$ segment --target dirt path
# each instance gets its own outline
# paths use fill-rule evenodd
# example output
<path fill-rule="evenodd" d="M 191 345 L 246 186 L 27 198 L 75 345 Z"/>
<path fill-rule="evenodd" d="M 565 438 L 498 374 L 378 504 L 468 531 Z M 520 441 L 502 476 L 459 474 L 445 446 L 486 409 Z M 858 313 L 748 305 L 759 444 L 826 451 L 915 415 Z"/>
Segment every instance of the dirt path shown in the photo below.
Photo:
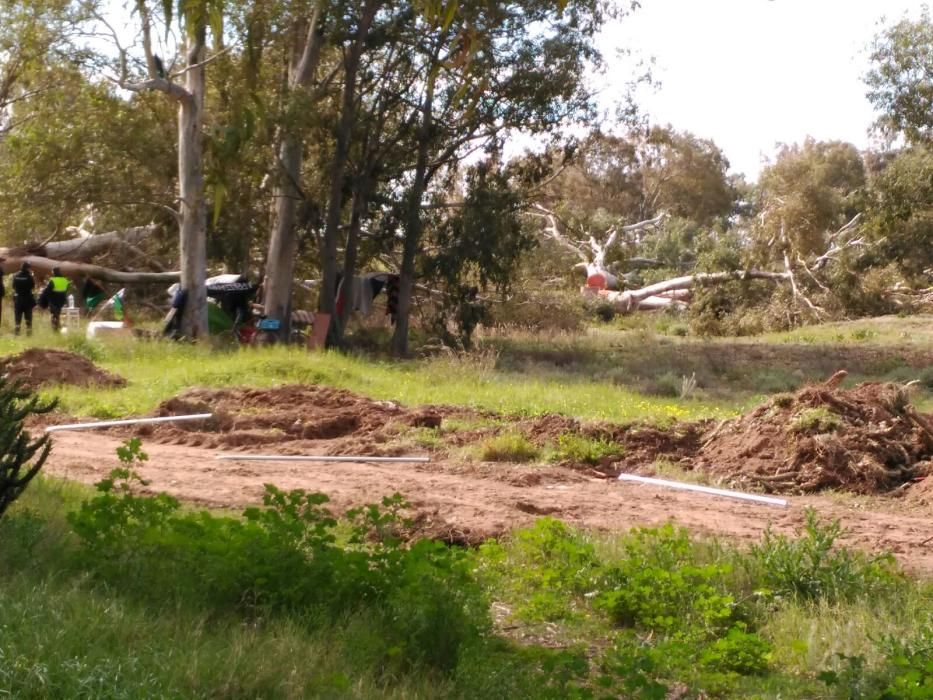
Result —
<path fill-rule="evenodd" d="M 539 515 L 552 515 L 574 525 L 614 530 L 673 521 L 694 530 L 746 541 L 758 539 L 769 523 L 777 531 L 790 533 L 803 522 L 804 508 L 814 506 L 823 517 L 838 518 L 848 531 L 847 542 L 870 551 L 891 550 L 908 569 L 933 575 L 933 520 L 919 512 L 895 513 L 895 500 L 890 511 L 866 510 L 857 500 L 845 501 L 824 497 L 791 497 L 787 508 L 759 505 L 589 477 L 584 473 L 563 468 L 442 462 L 422 464 L 276 463 L 214 460 L 217 450 L 146 442 L 149 462 L 138 470 L 154 491 L 164 491 L 181 499 L 212 506 L 239 507 L 260 502 L 265 482 L 283 489 L 301 488 L 328 494 L 337 510 L 377 501 L 398 491 L 412 504 L 426 530 L 459 541 L 472 541 L 530 523 Z M 55 437 L 55 448 L 45 470 L 49 473 L 89 483 L 97 481 L 116 465 L 115 450 L 123 441 L 113 436 L 75 432 L 58 432 Z"/>

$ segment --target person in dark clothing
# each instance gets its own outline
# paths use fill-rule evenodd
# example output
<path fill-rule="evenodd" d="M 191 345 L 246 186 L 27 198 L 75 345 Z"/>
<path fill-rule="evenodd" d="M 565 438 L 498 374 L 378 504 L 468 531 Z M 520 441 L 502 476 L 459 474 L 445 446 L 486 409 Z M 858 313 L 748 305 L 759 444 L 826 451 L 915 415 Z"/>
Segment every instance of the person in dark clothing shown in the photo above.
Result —
<path fill-rule="evenodd" d="M 11 285 L 13 294 L 15 334 L 19 335 L 22 321 L 25 317 L 27 331 L 27 335 L 31 335 L 32 327 L 32 315 L 36 302 L 34 294 L 35 282 L 28 262 L 23 262 L 19 272 L 13 275 Z"/>
<path fill-rule="evenodd" d="M 49 280 L 42 294 L 47 300 L 51 318 L 51 323 L 53 331 L 57 333 L 60 329 L 60 318 L 61 312 L 65 305 L 67 300 L 67 291 L 70 284 L 68 279 L 62 276 L 60 268 L 54 267 L 52 271 L 52 276 Z"/>

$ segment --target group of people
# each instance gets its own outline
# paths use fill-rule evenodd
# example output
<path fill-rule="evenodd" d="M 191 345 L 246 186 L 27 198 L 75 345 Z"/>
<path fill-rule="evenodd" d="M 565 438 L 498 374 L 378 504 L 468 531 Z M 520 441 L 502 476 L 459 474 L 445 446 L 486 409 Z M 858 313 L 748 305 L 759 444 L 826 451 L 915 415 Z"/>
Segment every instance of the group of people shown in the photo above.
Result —
<path fill-rule="evenodd" d="M 37 305 L 50 311 L 52 330 L 58 333 L 61 323 L 61 313 L 66 304 L 70 281 L 61 274 L 60 268 L 54 267 L 51 276 L 37 299 L 35 294 L 36 282 L 28 262 L 23 262 L 20 270 L 12 276 L 11 282 L 14 318 L 14 331 L 16 335 L 20 334 L 22 322 L 25 321 L 27 334 L 32 334 L 33 310 Z M 6 291 L 0 274 L 0 301 L 1 303 Z M 0 319 L 2 319 L 2 305 L 0 305 Z"/>

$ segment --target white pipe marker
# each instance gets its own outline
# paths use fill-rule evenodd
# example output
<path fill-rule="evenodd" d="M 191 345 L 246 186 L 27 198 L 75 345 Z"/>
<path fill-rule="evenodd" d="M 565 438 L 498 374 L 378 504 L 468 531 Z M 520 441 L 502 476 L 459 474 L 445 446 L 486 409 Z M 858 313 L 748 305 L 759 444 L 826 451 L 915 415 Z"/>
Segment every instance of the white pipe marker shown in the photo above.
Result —
<path fill-rule="evenodd" d="M 140 424 L 148 424 L 181 421 L 203 420 L 213 417 L 210 413 L 179 416 L 175 416 L 107 421 L 59 425 L 50 426 L 45 429 L 46 433 L 61 431 L 82 430 Z"/>
<path fill-rule="evenodd" d="M 780 506 L 787 506 L 787 500 L 730 490 L 720 489 L 693 484 L 627 474 L 620 474 L 617 480 L 635 482 L 671 488 L 745 500 Z"/>
<path fill-rule="evenodd" d="M 224 454 L 215 456 L 217 460 L 245 461 L 284 461 L 297 462 L 310 461 L 333 462 L 360 462 L 423 463 L 431 461 L 429 457 L 390 457 L 368 456 L 340 456 L 318 455 L 261 455 L 245 454 L 239 455 Z"/>

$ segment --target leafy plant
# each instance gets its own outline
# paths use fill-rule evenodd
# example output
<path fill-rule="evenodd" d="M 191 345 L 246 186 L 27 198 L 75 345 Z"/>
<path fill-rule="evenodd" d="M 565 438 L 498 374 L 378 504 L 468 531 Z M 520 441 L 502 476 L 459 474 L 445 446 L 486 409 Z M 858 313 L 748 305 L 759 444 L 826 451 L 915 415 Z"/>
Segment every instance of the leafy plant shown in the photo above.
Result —
<path fill-rule="evenodd" d="M 58 402 L 42 403 L 36 395 L 19 385 L 11 383 L 0 376 L 0 517 L 22 493 L 28 484 L 40 471 L 52 448 L 48 434 L 34 441 L 24 427 L 24 422 L 28 416 L 46 414 L 53 410 Z"/>
<path fill-rule="evenodd" d="M 607 459 L 618 458 L 622 456 L 624 449 L 621 445 L 603 437 L 596 438 L 572 433 L 566 433 L 558 436 L 556 455 L 557 459 L 592 465 L 597 465 Z"/>
<path fill-rule="evenodd" d="M 341 520 L 327 510 L 328 496 L 297 490 L 286 492 L 267 484 L 262 507 L 246 508 L 241 519 L 203 511 L 182 511 L 177 500 L 165 494 L 148 496 L 137 493 L 145 483 L 129 466 L 122 466 L 97 485 L 98 494 L 68 516 L 73 528 L 84 544 L 78 562 L 92 574 L 148 600 L 189 604 L 215 611 L 237 610 L 248 615 L 284 615 L 327 624 L 365 610 L 378 633 L 373 641 L 385 665 L 402 668 L 421 664 L 450 671 L 456 664 L 460 648 L 478 639 L 487 624 L 488 608 L 469 568 L 466 553 L 427 539 L 407 545 L 403 537 L 408 524 L 401 514 L 407 505 L 400 495 L 385 498 L 380 504 L 352 510 Z M 118 450 L 122 464 L 131 465 L 146 459 L 138 440 L 132 440 Z"/>
<path fill-rule="evenodd" d="M 825 600 L 832 602 L 854 598 L 859 595 L 870 595 L 875 591 L 895 585 L 899 580 L 893 556 L 886 554 L 873 557 L 836 546 L 836 542 L 844 531 L 837 520 L 826 523 L 820 520 L 815 510 L 811 508 L 806 511 L 804 528 L 797 540 L 774 534 L 770 528 L 765 531 L 762 542 L 751 548 L 751 559 L 746 563 L 755 569 L 754 575 L 775 593 L 805 600 Z"/>

